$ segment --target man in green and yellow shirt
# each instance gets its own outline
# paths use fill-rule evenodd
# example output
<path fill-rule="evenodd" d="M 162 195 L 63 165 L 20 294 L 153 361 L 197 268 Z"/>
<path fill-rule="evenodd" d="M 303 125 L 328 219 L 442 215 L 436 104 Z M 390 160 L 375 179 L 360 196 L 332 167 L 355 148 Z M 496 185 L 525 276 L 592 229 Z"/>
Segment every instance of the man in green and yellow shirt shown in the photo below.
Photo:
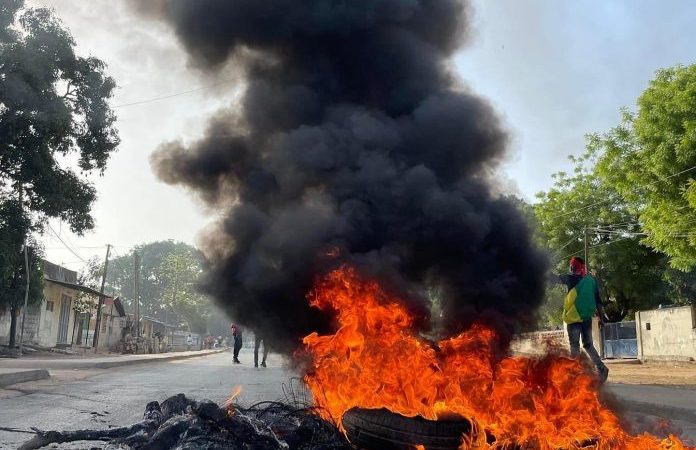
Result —
<path fill-rule="evenodd" d="M 583 348 L 596 366 L 598 370 L 601 383 L 606 381 L 609 371 L 594 346 L 592 336 L 592 318 L 598 311 L 600 323 L 604 322 L 604 312 L 597 281 L 591 275 L 587 274 L 584 260 L 579 257 L 572 257 L 570 261 L 570 273 L 559 277 L 568 289 L 564 304 L 563 319 L 567 327 L 572 358 L 580 355 L 580 338 L 582 338 Z"/>

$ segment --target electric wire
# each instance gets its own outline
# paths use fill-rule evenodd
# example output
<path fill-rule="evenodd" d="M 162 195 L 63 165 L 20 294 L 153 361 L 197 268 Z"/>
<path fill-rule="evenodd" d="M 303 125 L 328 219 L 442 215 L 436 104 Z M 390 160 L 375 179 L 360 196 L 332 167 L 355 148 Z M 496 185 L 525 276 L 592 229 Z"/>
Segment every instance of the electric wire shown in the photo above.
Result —
<path fill-rule="evenodd" d="M 588 246 L 588 250 L 594 248 L 615 243 L 621 241 L 628 239 L 630 239 L 630 237 L 622 237 L 624 238 L 615 239 L 610 241 L 604 242 L 590 246 Z M 566 259 L 579 253 L 584 252 L 584 248 L 583 248 L 564 257 L 563 259 Z"/>
<path fill-rule="evenodd" d="M 578 236 L 573 236 L 568 242 L 555 251 L 555 253 L 558 253 L 569 246 L 571 244 L 574 242 L 577 242 Z"/>
<path fill-rule="evenodd" d="M 584 210 L 610 201 L 612 198 L 606 198 L 591 204 L 560 214 L 550 218 L 549 220 L 552 220 L 572 214 L 576 212 Z M 691 171 L 696 169 L 696 165 L 691 167 L 657 180 L 653 182 L 648 184 L 648 186 L 652 186 L 658 183 Z"/>
<path fill-rule="evenodd" d="M 48 228 L 53 234 L 65 247 L 67 249 L 76 257 L 85 263 L 87 262 L 84 258 L 74 251 L 69 245 L 65 243 L 61 237 L 55 231 L 48 221 L 47 224 Z"/>
<path fill-rule="evenodd" d="M 192 93 L 208 89 L 236 81 L 236 79 L 227 79 L 216 83 L 208 85 L 201 86 L 189 90 L 172 93 L 146 99 L 135 101 L 118 104 L 113 106 L 113 108 L 121 108 L 144 104 L 151 103 Z"/>

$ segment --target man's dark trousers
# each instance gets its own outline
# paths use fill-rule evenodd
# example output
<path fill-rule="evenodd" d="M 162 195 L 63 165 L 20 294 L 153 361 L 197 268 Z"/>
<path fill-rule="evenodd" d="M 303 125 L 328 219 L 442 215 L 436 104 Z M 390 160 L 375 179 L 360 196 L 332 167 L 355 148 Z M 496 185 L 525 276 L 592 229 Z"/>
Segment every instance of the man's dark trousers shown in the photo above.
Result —
<path fill-rule="evenodd" d="M 265 363 L 269 352 L 269 349 L 264 338 L 258 335 L 255 335 L 254 356 L 254 365 L 258 367 L 258 358 L 259 350 L 262 340 L 263 342 L 263 348 L 264 346 L 262 363 Z"/>
<path fill-rule="evenodd" d="M 234 359 L 237 360 L 239 355 L 239 353 L 242 347 L 242 339 L 240 338 L 236 338 L 235 336 L 234 342 L 234 346 L 233 351 Z"/>
<path fill-rule="evenodd" d="M 592 333 L 592 319 L 587 319 L 582 322 L 569 324 L 567 325 L 567 329 L 569 338 L 571 354 L 572 357 L 577 357 L 580 353 L 580 337 L 582 340 L 583 348 L 593 362 L 599 370 L 605 370 L 606 368 L 593 344 Z"/>

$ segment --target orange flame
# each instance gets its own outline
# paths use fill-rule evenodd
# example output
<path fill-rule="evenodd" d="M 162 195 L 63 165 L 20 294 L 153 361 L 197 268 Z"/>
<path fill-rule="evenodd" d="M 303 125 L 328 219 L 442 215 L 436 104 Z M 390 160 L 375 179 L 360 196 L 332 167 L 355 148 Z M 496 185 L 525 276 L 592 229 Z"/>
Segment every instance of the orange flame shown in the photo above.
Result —
<path fill-rule="evenodd" d="M 227 400 L 225 401 L 224 406 L 225 409 L 230 409 L 232 406 L 235 400 L 239 395 L 242 391 L 242 389 L 241 385 L 238 385 L 233 388 L 231 393 Z"/>
<path fill-rule="evenodd" d="M 396 298 L 391 297 L 375 282 L 362 279 L 353 269 L 345 267 L 332 272 L 318 282 L 308 297 L 312 306 L 335 311 L 338 324 L 336 334 L 324 336 L 313 333 L 302 339 L 312 360 L 312 366 L 305 379 L 325 418 L 336 421 L 348 410 L 354 407 L 371 409 L 384 408 L 408 417 L 419 416 L 432 420 L 449 415 L 458 415 L 471 421 L 474 430 L 483 430 L 463 437 L 461 449 L 501 449 L 517 446 L 527 449 L 551 450 L 580 448 L 589 443 L 596 449 L 664 449 L 679 450 L 688 448 L 675 436 L 662 440 L 651 435 L 631 436 L 623 429 L 617 416 L 600 402 L 594 377 L 576 360 L 556 355 L 535 359 L 512 356 L 499 360 L 494 355 L 497 336 L 493 330 L 480 325 L 433 345 L 413 334 L 413 318 Z M 485 435 L 493 436 L 496 440 L 489 445 Z"/>

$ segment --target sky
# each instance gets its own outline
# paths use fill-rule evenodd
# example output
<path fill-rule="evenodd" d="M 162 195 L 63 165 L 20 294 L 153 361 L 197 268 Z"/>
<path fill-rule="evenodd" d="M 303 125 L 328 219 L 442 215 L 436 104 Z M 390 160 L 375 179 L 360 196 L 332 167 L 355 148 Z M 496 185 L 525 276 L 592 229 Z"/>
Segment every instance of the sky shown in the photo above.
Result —
<path fill-rule="evenodd" d="M 686 65 L 696 63 L 696 10 L 690 0 L 653 1 L 649 0 L 587 0 L 580 2 L 545 0 L 473 0 L 474 16 L 470 41 L 452 60 L 453 67 L 467 87 L 491 101 L 510 133 L 510 156 L 500 171 L 500 185 L 532 202 L 534 194 L 551 186 L 553 173 L 571 168 L 566 156 L 583 152 L 585 134 L 606 131 L 618 123 L 622 107 L 634 108 L 635 101 L 657 69 L 678 64 Z M 123 0 L 27 0 L 28 5 L 52 7 L 76 39 L 78 54 L 97 56 L 108 64 L 108 72 L 119 84 L 112 103 L 117 114 L 121 144 L 102 176 L 90 176 L 100 196 L 92 209 L 97 227 L 83 236 L 72 235 L 66 224 L 54 219 L 42 239 L 47 259 L 79 272 L 90 257 L 104 258 L 107 243 L 113 245 L 111 257 L 127 254 L 132 245 L 169 238 L 194 244 L 207 225 L 215 219 L 215 211 L 206 211 L 186 189 L 162 184 L 152 173 L 148 158 L 161 142 L 176 140 L 188 141 L 201 135 L 207 116 L 239 99 L 240 82 L 232 78 L 212 80 L 187 67 L 187 59 L 168 27 L 135 17 Z M 159 101 L 146 100 L 178 94 Z"/>

